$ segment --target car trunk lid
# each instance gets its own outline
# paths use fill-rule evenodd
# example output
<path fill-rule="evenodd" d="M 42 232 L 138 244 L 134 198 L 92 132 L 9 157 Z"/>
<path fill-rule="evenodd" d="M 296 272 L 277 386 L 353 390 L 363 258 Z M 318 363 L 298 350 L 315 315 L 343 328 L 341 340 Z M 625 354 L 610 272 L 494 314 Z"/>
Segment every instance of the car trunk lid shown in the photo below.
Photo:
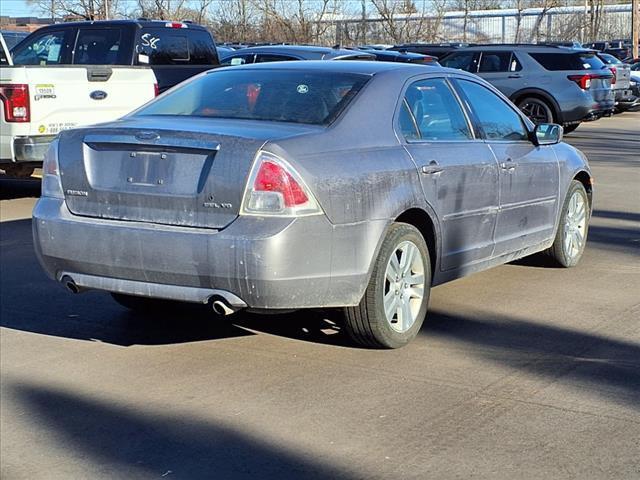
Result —
<path fill-rule="evenodd" d="M 124 128 L 115 123 L 111 126 L 67 132 L 60 144 L 59 158 L 63 188 L 68 208 L 75 215 L 127 221 L 136 221 L 178 226 L 222 229 L 238 216 L 246 180 L 256 154 L 267 139 L 298 134 L 312 129 L 291 127 L 267 128 L 233 122 L 235 126 L 224 125 L 219 121 L 208 121 L 208 125 L 188 119 L 179 119 L 181 130 L 176 129 L 175 117 L 173 123 L 166 119 L 158 122 L 141 121 Z"/>

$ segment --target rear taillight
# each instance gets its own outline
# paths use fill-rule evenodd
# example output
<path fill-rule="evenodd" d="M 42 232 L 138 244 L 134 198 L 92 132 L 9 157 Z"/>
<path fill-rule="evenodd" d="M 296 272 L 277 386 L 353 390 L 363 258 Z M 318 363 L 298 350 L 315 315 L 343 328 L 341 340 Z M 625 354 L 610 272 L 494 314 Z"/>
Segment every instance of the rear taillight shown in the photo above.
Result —
<path fill-rule="evenodd" d="M 14 84 L 10 85 L 4 84 L 0 86 L 0 98 L 2 101 L 4 109 L 4 117 L 6 122 L 30 122 L 30 102 L 28 85 L 24 84 Z"/>
<path fill-rule="evenodd" d="M 616 79 L 617 73 L 617 71 L 615 67 L 609 67 L 609 69 L 613 75 L 613 77 L 611 80 L 611 85 L 613 85 L 616 83 L 617 77 Z"/>
<path fill-rule="evenodd" d="M 157 82 L 155 83 L 154 84 L 154 97 L 157 97 L 159 94 L 159 86 Z"/>
<path fill-rule="evenodd" d="M 63 199 L 64 197 L 60 176 L 58 157 L 58 139 L 54 139 L 49 146 L 44 158 L 42 168 L 43 174 L 41 187 L 42 189 L 42 197 L 46 197 Z"/>
<path fill-rule="evenodd" d="M 590 74 L 582 74 L 580 75 L 569 75 L 568 78 L 569 80 L 573 81 L 580 86 L 581 89 L 585 90 L 589 89 L 591 85 L 591 81 L 594 76 Z"/>
<path fill-rule="evenodd" d="M 245 215 L 274 216 L 300 216 L 321 214 L 322 212 L 317 202 L 297 172 L 283 159 L 271 153 L 260 151 L 257 156 L 244 195 L 241 213 Z"/>

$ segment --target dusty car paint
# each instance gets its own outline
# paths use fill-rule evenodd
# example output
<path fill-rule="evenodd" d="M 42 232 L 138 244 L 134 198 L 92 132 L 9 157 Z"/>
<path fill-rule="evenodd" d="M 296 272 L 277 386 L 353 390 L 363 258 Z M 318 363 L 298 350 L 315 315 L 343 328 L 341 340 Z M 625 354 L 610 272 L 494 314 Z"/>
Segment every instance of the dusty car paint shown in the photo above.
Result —
<path fill-rule="evenodd" d="M 579 173 L 590 176 L 585 156 L 566 144 L 538 146 L 529 141 L 493 142 L 478 138 L 465 142 L 408 142 L 397 133 L 397 112 L 407 83 L 422 78 L 467 78 L 498 91 L 473 75 L 442 68 L 374 62 L 295 62 L 230 68 L 272 68 L 365 73 L 373 77 L 336 121 L 325 127 L 246 121 L 229 121 L 194 118 L 147 118 L 133 114 L 118 122 L 61 134 L 59 156 L 63 190 L 87 190 L 88 196 L 65 195 L 65 199 L 42 197 L 35 206 L 33 226 L 36 250 L 47 273 L 58 281 L 81 274 L 86 287 L 143 295 L 203 302 L 224 291 L 239 305 L 257 309 L 282 309 L 356 305 L 361 299 L 387 228 L 402 215 L 418 216 L 432 225 L 421 233 L 430 238 L 434 285 L 542 250 L 552 243 L 557 227 L 559 208 L 571 180 Z M 260 149 L 282 157 L 300 174 L 321 206 L 322 214 L 296 218 L 278 218 L 238 215 L 241 198 L 256 152 Z M 198 167 L 148 195 L 134 195 L 139 187 L 120 178 L 121 192 L 104 194 L 105 181 L 119 181 L 115 172 L 93 163 L 99 152 L 114 152 L 114 145 L 129 145 L 144 142 L 163 150 L 187 146 L 193 157 L 184 156 Z M 177 194 L 192 190 L 187 182 L 200 182 L 195 199 L 231 204 L 230 209 L 193 207 L 193 199 L 163 200 L 163 187 Z M 508 155 L 523 166 L 520 176 L 499 167 Z M 434 177 L 422 172 L 430 158 L 438 159 L 444 169 Z M 156 132 L 159 139 L 139 140 L 144 132 Z M 114 166 L 126 161 L 117 154 Z"/>

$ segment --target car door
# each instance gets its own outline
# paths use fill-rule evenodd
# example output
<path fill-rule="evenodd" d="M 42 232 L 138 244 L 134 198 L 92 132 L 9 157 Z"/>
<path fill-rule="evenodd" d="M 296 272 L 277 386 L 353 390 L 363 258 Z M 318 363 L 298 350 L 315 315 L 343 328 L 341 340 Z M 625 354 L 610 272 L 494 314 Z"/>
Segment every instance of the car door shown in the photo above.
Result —
<path fill-rule="evenodd" d="M 480 58 L 478 71 L 477 75 L 486 80 L 503 93 L 505 96 L 509 97 L 518 90 L 522 89 L 524 85 L 521 72 L 522 66 L 515 55 L 510 51 L 483 51 Z"/>
<path fill-rule="evenodd" d="M 495 243 L 494 257 L 512 253 L 547 240 L 553 237 L 558 208 L 559 172 L 559 164 L 552 146 L 536 146 L 530 139 L 529 130 L 520 112 L 512 104 L 484 85 L 470 79 L 455 79 L 456 87 L 478 130 L 491 148 L 499 166 L 499 210 L 494 237 Z"/>
<path fill-rule="evenodd" d="M 498 169 L 496 161 L 488 145 L 483 141 L 475 138 L 471 124 L 448 80 L 444 77 L 429 77 L 411 81 L 406 87 L 398 116 L 397 128 L 406 149 L 417 165 L 423 190 L 427 201 L 434 209 L 439 220 L 442 234 L 441 251 L 441 270 L 461 268 L 490 258 L 493 251 L 493 233 L 496 221 L 498 202 Z"/>

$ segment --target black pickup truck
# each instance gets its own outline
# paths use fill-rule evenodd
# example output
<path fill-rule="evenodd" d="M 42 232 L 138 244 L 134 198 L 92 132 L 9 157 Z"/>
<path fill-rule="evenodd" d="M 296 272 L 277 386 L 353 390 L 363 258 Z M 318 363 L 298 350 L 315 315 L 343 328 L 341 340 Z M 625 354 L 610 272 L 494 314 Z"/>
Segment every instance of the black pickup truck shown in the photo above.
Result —
<path fill-rule="evenodd" d="M 72 22 L 49 25 L 41 28 L 29 35 L 11 50 L 14 65 L 124 65 L 147 66 L 153 70 L 157 80 L 160 93 L 194 75 L 219 65 L 219 61 L 213 37 L 205 27 L 188 22 L 177 22 L 140 19 L 127 20 Z"/>

